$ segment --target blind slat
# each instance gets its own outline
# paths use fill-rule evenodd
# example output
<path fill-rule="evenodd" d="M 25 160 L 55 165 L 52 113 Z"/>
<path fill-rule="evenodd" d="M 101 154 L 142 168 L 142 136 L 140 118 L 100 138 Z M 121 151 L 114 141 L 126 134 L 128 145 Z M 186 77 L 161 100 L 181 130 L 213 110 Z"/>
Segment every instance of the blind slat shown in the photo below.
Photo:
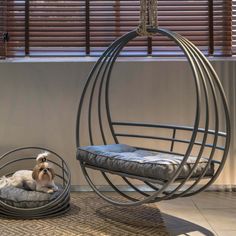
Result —
<path fill-rule="evenodd" d="M 235 56 L 236 53 L 236 0 L 233 0 L 232 9 L 232 51 Z"/>
<path fill-rule="evenodd" d="M 5 0 L 0 0 L 0 23 L 1 21 L 0 26 L 0 59 L 4 59 L 6 55 L 5 54 L 5 44 L 3 39 L 3 35 L 4 35 L 6 29 L 5 28 L 6 25 L 4 24 L 6 23 L 5 18 L 6 18 L 5 15 L 6 10 L 5 7 Z"/>
<path fill-rule="evenodd" d="M 7 57 L 24 56 L 71 56 L 100 55 L 105 48 L 117 38 L 123 34 L 136 28 L 139 22 L 140 0 L 134 0 L 44 0 L 0 0 L 0 18 L 7 15 L 7 31 L 10 36 L 10 40 L 7 46 Z M 159 26 L 177 32 L 186 37 L 199 47 L 205 54 L 220 55 L 229 55 L 236 52 L 236 0 L 200 0 L 196 1 L 182 0 L 158 0 L 158 22 Z M 165 37 L 157 35 L 151 39 L 144 37 L 136 39 L 124 48 L 123 54 L 128 55 L 146 55 L 152 53 L 152 55 L 180 56 L 182 54 L 181 50 Z M 0 48 L 0 57 L 4 54 L 4 45 L 1 41 Z M 4 21 L 0 20 L 0 34 L 4 31 Z M 212 15 L 211 17 L 209 3 L 212 2 Z"/>

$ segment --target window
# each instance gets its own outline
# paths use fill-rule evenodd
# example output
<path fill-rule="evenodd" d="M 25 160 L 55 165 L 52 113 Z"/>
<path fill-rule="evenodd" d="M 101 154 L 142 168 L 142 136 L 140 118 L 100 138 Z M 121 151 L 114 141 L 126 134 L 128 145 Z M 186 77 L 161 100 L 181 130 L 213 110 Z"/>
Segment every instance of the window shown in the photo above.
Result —
<path fill-rule="evenodd" d="M 233 8 L 232 14 L 233 12 L 232 30 L 233 34 L 233 41 L 232 46 L 233 54 L 236 54 L 236 0 L 233 0 L 233 6 L 232 10 Z"/>
<path fill-rule="evenodd" d="M 108 45 L 118 37 L 127 32 L 137 27 L 139 20 L 139 0 L 107 0 L 105 1 L 97 0 L 0 0 L 0 31 L 3 40 L 0 43 L 0 57 L 43 56 L 83 56 L 87 55 L 96 56 L 101 54 Z M 228 56 L 232 55 L 232 49 L 235 53 L 236 42 L 236 37 L 235 26 L 236 0 L 158 0 L 158 14 L 159 26 L 178 32 L 189 39 L 202 50 L 204 54 L 216 56 Z M 123 55 L 142 55 L 165 56 L 181 55 L 181 51 L 175 44 L 164 37 L 158 36 L 153 38 L 141 37 L 130 43 L 125 49 Z"/>

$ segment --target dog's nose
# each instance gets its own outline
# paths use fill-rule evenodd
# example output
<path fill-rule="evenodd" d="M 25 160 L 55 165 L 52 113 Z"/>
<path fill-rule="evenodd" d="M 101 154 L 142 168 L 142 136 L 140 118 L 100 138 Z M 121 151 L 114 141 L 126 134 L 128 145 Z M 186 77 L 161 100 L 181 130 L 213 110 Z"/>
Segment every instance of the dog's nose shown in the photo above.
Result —
<path fill-rule="evenodd" d="M 44 169 L 44 173 L 47 173 L 47 169 Z"/>

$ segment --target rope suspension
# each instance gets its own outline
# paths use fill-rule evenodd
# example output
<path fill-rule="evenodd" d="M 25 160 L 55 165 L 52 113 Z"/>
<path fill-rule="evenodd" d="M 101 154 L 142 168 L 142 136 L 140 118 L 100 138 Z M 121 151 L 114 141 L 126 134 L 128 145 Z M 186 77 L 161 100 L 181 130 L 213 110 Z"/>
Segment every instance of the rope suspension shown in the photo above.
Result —
<path fill-rule="evenodd" d="M 137 33 L 140 35 L 145 36 L 151 36 L 155 34 L 152 31 L 152 29 L 156 29 L 158 25 L 157 22 L 157 0 L 140 0 L 140 21 L 139 25 L 137 29 Z"/>

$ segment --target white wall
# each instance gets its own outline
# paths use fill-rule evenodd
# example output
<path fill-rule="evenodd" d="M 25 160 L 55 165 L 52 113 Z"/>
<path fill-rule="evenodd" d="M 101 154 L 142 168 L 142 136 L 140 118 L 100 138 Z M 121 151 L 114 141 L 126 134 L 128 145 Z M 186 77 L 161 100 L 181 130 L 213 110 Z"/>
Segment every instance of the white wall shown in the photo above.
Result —
<path fill-rule="evenodd" d="M 86 78 L 94 62 L 73 60 L 63 61 L 52 60 L 47 62 L 35 60 L 23 61 L 0 62 L 0 141 L 1 153 L 15 147 L 35 145 L 47 147 L 53 149 L 64 157 L 69 164 L 72 172 L 72 184 L 82 186 L 86 185 L 79 168 L 79 164 L 75 157 L 76 146 L 75 141 L 75 126 L 76 114 L 79 98 Z M 114 69 L 112 93 L 114 110 L 112 115 L 119 117 L 123 114 L 131 118 L 135 116 L 141 118 L 146 117 L 154 121 L 161 121 L 179 123 L 192 121 L 191 111 L 195 108 L 193 102 L 190 98 L 194 95 L 191 89 L 193 85 L 191 71 L 186 61 L 177 61 L 169 60 L 141 61 L 119 61 Z M 235 140 L 236 132 L 235 127 L 236 75 L 235 71 L 236 61 L 214 61 L 213 64 L 222 79 L 230 104 L 234 133 L 230 156 L 225 169 L 217 184 L 236 185 L 236 159 Z"/>

